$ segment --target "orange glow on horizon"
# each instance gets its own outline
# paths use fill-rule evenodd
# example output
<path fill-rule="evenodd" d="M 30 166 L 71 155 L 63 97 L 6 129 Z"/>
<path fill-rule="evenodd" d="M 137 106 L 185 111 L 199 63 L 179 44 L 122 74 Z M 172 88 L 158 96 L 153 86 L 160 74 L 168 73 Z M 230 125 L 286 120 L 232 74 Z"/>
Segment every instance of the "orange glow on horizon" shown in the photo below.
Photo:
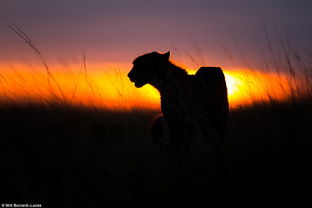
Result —
<path fill-rule="evenodd" d="M 62 99 L 71 104 L 80 104 L 101 107 L 112 110 L 128 110 L 140 108 L 147 109 L 160 109 L 159 93 L 152 86 L 147 85 L 139 89 L 134 87 L 133 83 L 129 81 L 127 74 L 131 66 L 127 64 L 121 65 L 112 64 L 94 65 L 88 65 L 86 70 L 82 66 L 76 65 L 55 65 L 50 69 L 53 76 L 48 78 L 45 69 L 41 66 L 36 65 L 14 64 L 8 65 L 0 64 L 0 97 L 4 100 L 23 100 L 28 99 L 38 101 L 52 101 L 58 98 Z M 267 101 L 272 98 L 279 99 L 286 99 L 290 93 L 286 76 L 272 73 L 263 73 L 239 69 L 241 70 L 224 70 L 227 84 L 230 106 L 234 108 L 241 105 L 248 105 L 258 101 Z M 190 74 L 194 73 L 194 70 L 189 70 Z"/>

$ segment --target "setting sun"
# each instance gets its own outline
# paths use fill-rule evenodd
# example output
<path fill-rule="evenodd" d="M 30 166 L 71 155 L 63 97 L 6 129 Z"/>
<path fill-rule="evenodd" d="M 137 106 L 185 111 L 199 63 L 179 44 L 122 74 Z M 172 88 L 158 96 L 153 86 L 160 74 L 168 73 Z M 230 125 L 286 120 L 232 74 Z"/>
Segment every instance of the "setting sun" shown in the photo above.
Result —
<path fill-rule="evenodd" d="M 66 66 L 56 65 L 52 67 L 52 79 L 48 79 L 46 72 L 41 66 L 35 65 L 26 65 L 17 64 L 13 65 L 1 65 L 1 83 L 0 94 L 3 99 L 20 100 L 52 101 L 58 98 L 71 104 L 80 104 L 101 107 L 113 110 L 127 110 L 139 108 L 150 109 L 160 109 L 159 95 L 158 91 L 151 86 L 147 85 L 139 89 L 134 87 L 133 83 L 128 80 L 127 74 L 130 67 L 126 64 L 120 65 L 117 69 L 115 64 L 92 65 L 88 66 L 88 70 L 76 65 L 70 65 Z M 286 98 L 289 93 L 286 76 L 269 73 L 263 73 L 247 70 L 233 69 L 231 70 L 224 70 L 227 85 L 230 107 L 234 108 L 241 105 L 247 105 L 257 101 L 266 101 L 271 98 L 280 99 Z M 189 70 L 189 74 L 194 74 L 196 70 Z"/>

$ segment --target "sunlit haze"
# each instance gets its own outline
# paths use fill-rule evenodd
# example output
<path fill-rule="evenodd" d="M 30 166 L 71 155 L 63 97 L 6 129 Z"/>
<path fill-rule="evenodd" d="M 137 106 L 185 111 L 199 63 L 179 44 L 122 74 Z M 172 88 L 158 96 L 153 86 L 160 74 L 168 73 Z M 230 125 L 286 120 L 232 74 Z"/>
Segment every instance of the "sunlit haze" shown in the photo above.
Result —
<path fill-rule="evenodd" d="M 44 68 L 39 65 L 21 65 L 16 64 L 6 65 L 0 65 L 1 75 L 1 85 L 0 92 L 2 99 L 7 100 L 22 101 L 29 100 L 43 102 L 55 101 L 58 99 L 71 104 L 81 104 L 89 106 L 101 107 L 113 110 L 127 110 L 140 108 L 157 110 L 160 109 L 160 96 L 157 90 L 151 86 L 147 85 L 139 89 L 134 87 L 126 75 L 131 67 L 131 64 L 112 64 L 92 65 L 85 66 L 81 65 L 53 65 L 51 68 L 52 77 L 49 78 Z M 284 99 L 289 95 L 289 91 L 287 78 L 282 74 L 278 75 L 271 73 L 263 73 L 249 70 L 239 69 L 233 69 L 229 70 L 225 69 L 224 71 L 227 84 L 230 106 L 233 108 L 243 105 L 248 105 L 257 101 L 266 101 L 271 98 Z M 194 74 L 195 69 L 188 69 L 189 74 Z"/>

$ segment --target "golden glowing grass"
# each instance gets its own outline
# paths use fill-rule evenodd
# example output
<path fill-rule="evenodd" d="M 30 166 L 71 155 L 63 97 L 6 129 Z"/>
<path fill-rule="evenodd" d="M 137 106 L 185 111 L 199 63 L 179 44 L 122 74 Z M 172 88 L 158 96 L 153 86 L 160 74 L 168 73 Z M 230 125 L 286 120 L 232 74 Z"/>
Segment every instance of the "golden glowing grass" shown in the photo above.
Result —
<path fill-rule="evenodd" d="M 50 67 L 54 78 L 60 87 L 61 91 L 57 88 L 56 83 L 47 81 L 47 75 L 43 67 L 36 65 L 14 64 L 2 64 L 0 67 L 0 96 L 4 99 L 14 99 L 12 100 L 28 99 L 38 101 L 53 101 L 58 98 L 61 98 L 62 93 L 66 96 L 66 102 L 73 104 L 80 104 L 101 107 L 113 110 L 128 110 L 136 108 L 155 109 L 159 109 L 159 93 L 152 86 L 148 85 L 138 89 L 128 80 L 127 74 L 132 65 L 124 64 L 125 65 L 107 64 L 89 65 L 87 71 L 82 67 L 78 65 L 69 65 L 65 66 L 59 65 L 55 65 Z M 267 101 L 273 98 L 279 100 L 287 98 L 290 90 L 288 86 L 287 76 L 281 74 L 279 75 L 272 73 L 263 73 L 247 70 L 238 69 L 234 70 L 224 70 L 227 83 L 230 106 L 234 108 L 240 105 L 247 105 L 257 101 Z M 196 71 L 189 70 L 190 75 Z"/>
<path fill-rule="evenodd" d="M 277 74 L 271 73 L 263 73 L 254 71 L 242 70 L 235 70 L 231 71 L 225 71 L 225 76 L 227 84 L 229 100 L 232 107 L 235 107 L 241 105 L 247 105 L 251 104 L 255 102 L 266 101 L 273 99 L 279 100 L 283 100 L 288 97 L 290 92 L 288 80 L 286 75 Z"/>

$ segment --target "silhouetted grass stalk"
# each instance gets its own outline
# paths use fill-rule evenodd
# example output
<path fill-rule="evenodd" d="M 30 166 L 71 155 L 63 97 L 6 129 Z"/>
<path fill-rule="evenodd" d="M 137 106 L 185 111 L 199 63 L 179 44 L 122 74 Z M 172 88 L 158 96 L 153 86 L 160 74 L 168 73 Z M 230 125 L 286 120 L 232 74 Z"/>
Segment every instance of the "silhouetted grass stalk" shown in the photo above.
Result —
<path fill-rule="evenodd" d="M 50 70 L 48 65 L 39 49 L 37 48 L 29 36 L 21 29 L 17 26 L 13 24 L 10 25 L 8 25 L 8 28 L 12 31 L 26 43 L 33 51 L 36 54 L 43 65 L 47 73 L 47 81 L 50 88 L 50 90 L 51 94 L 57 98 L 59 97 L 55 95 L 55 94 L 51 88 L 52 88 L 50 79 L 55 84 L 63 99 L 63 101 L 66 101 L 66 97 L 60 86 L 57 81 L 54 77 Z"/>
<path fill-rule="evenodd" d="M 86 54 L 84 50 L 82 50 L 83 60 L 83 66 L 85 77 L 86 82 L 93 96 L 94 95 L 95 95 L 92 85 L 92 84 L 89 80 L 87 69 L 87 67 Z"/>

